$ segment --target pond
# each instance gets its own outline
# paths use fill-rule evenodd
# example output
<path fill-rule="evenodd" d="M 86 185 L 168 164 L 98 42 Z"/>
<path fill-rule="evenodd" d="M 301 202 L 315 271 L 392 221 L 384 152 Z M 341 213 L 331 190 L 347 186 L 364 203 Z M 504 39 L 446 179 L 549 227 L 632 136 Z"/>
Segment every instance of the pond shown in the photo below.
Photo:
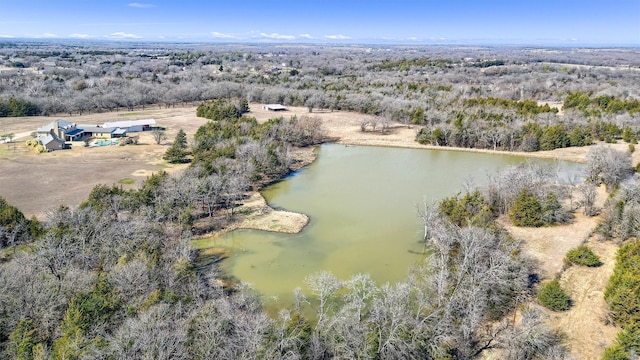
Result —
<path fill-rule="evenodd" d="M 293 288 L 304 287 L 304 278 L 317 271 L 328 270 L 343 280 L 359 272 L 367 272 L 380 284 L 399 281 L 407 277 L 408 269 L 423 260 L 422 229 L 417 217 L 417 206 L 425 199 L 430 203 L 463 191 L 465 181 L 479 186 L 487 183 L 488 175 L 502 168 L 528 161 L 524 157 L 453 151 L 350 146 L 326 143 L 320 147 L 317 160 L 311 165 L 264 189 L 263 194 L 271 207 L 308 214 L 311 220 L 302 232 L 294 235 L 251 230 L 237 230 L 217 239 L 200 242 L 199 246 L 210 247 L 215 246 L 231 249 L 231 256 L 222 265 L 234 276 L 250 285 L 268 298 L 276 299 L 272 303 L 290 304 L 293 298 Z M 583 166 L 576 163 L 560 162 L 561 174 L 580 173 Z M 552 160 L 535 160 L 554 165 Z"/>

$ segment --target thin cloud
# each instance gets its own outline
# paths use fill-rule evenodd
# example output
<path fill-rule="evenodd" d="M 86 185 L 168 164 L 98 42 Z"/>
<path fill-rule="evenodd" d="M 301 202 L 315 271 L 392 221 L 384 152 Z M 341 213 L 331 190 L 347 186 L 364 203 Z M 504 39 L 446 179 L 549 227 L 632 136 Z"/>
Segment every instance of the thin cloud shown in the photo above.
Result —
<path fill-rule="evenodd" d="M 58 37 L 58 35 L 50 33 L 45 33 L 41 34 L 26 34 L 26 37 L 35 38 L 54 38 Z"/>
<path fill-rule="evenodd" d="M 338 35 L 328 35 L 324 36 L 324 38 L 334 40 L 342 40 L 351 39 L 351 37 L 340 34 L 336 34 Z"/>
<path fill-rule="evenodd" d="M 15 36 L 11 35 L 0 34 L 0 38 L 15 38 Z"/>
<path fill-rule="evenodd" d="M 106 37 L 117 39 L 139 39 L 143 37 L 138 35 L 128 33 L 120 32 L 116 32 Z"/>
<path fill-rule="evenodd" d="M 137 8 L 152 8 L 156 6 L 152 4 L 141 3 L 138 3 L 134 2 L 135 3 L 130 3 L 126 6 Z"/>
<path fill-rule="evenodd" d="M 210 33 L 211 37 L 218 39 L 236 39 L 237 37 L 233 35 L 217 32 L 212 32 Z"/>
<path fill-rule="evenodd" d="M 287 40 L 293 40 L 297 37 L 290 35 L 284 35 L 276 33 L 266 34 L 268 33 L 260 33 L 259 35 L 264 38 L 274 39 Z"/>
<path fill-rule="evenodd" d="M 70 38 L 79 38 L 81 39 L 86 38 L 90 38 L 91 36 L 87 34 L 84 34 L 74 33 L 69 35 Z"/>
<path fill-rule="evenodd" d="M 416 37 L 408 37 L 407 40 L 413 41 L 417 41 L 420 40 Z"/>
<path fill-rule="evenodd" d="M 309 34 L 300 34 L 299 37 L 302 38 L 309 39 L 313 39 L 313 36 Z"/>

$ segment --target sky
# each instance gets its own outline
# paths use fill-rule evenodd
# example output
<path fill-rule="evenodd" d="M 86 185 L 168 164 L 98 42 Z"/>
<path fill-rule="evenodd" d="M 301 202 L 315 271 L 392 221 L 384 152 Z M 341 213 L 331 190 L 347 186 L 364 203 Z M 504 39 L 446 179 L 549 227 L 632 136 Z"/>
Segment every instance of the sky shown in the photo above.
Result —
<path fill-rule="evenodd" d="M 256 0 L 184 0 L 180 1 L 158 0 L 122 1 L 110 0 L 0 0 L 0 40 L 14 38 L 205 42 L 339 43 L 452 44 L 486 45 L 627 46 L 640 46 L 640 0 L 343 0 L 299 0 L 295 1 Z"/>

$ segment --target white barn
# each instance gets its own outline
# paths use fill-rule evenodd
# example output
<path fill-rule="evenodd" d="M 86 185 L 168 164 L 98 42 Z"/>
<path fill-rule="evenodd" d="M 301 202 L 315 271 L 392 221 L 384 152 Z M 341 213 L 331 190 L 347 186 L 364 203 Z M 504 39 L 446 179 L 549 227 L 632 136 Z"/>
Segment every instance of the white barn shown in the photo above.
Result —
<path fill-rule="evenodd" d="M 285 106 L 278 104 L 266 104 L 268 105 L 264 105 L 263 108 L 264 110 L 273 111 L 285 111 L 289 110 Z"/>
<path fill-rule="evenodd" d="M 146 119 L 142 120 L 129 120 L 125 121 L 105 122 L 102 126 L 103 128 L 120 129 L 124 129 L 128 132 L 138 132 L 151 130 L 151 129 L 157 122 L 153 119 Z"/>

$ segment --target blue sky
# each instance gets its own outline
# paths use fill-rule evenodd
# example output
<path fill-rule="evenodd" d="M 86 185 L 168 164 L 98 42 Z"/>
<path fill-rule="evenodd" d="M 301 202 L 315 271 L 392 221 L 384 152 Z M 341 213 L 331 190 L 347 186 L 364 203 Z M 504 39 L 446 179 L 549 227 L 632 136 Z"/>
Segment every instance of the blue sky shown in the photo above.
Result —
<path fill-rule="evenodd" d="M 142 0 L 138 1 L 64 0 L 0 0 L 0 38 L 112 39 L 116 40 L 157 41 L 256 42 L 321 42 L 344 43 L 459 44 L 574 45 L 625 45 L 640 46 L 640 0 L 439 0 L 340 0 L 256 1 Z"/>

